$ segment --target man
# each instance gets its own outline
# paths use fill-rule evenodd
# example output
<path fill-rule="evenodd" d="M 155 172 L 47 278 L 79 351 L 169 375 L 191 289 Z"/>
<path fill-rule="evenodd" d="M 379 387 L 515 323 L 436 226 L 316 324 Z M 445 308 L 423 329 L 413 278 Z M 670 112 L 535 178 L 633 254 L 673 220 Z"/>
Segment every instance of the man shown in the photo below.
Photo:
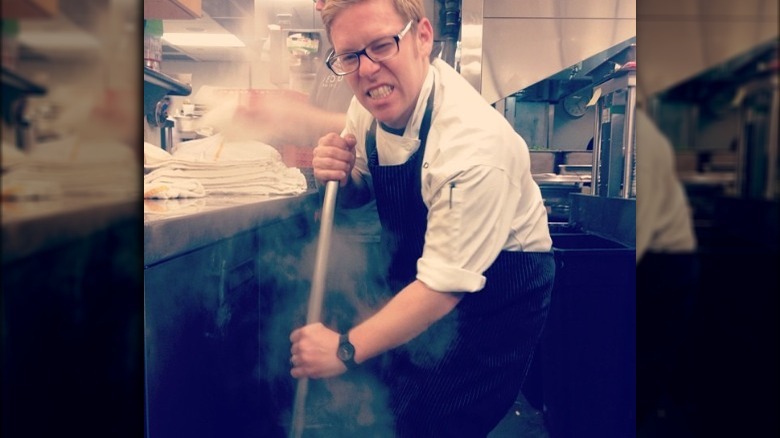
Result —
<path fill-rule="evenodd" d="M 326 61 L 335 74 L 344 76 L 355 94 L 342 135 L 331 133 L 322 137 L 314 151 L 314 176 L 319 181 L 340 181 L 339 200 L 347 207 L 375 198 L 383 228 L 383 242 L 393 250 L 388 276 L 396 294 L 383 308 L 342 334 L 317 323 L 294 330 L 291 335 L 292 377 L 326 378 L 339 375 L 386 353 L 390 365 L 381 376 L 389 394 L 388 406 L 394 417 L 394 436 L 484 436 L 496 425 L 515 401 L 546 319 L 554 274 L 554 264 L 546 214 L 539 189 L 531 177 L 528 147 L 505 120 L 456 72 L 440 60 L 429 61 L 434 35 L 420 0 L 328 0 L 321 15 L 335 52 Z"/>

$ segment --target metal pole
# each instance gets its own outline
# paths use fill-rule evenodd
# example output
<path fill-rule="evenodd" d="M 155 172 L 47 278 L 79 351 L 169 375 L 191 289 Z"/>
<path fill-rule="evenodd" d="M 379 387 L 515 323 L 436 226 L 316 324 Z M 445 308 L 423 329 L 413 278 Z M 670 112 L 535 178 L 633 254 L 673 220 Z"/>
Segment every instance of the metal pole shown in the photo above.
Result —
<path fill-rule="evenodd" d="M 599 98 L 595 104 L 594 131 L 592 153 L 591 187 L 590 195 L 601 196 L 601 191 L 599 188 L 600 181 L 602 180 L 601 163 L 601 122 L 602 98 Z"/>
<path fill-rule="evenodd" d="M 780 112 L 780 92 L 778 89 L 778 78 L 775 74 L 770 81 L 773 87 L 769 116 L 768 120 L 769 126 L 769 132 L 767 146 L 767 174 L 765 188 L 765 198 L 769 200 L 774 199 L 778 189 L 778 161 L 778 115 Z"/>
<path fill-rule="evenodd" d="M 636 177 L 635 173 L 636 167 L 635 144 L 635 111 L 636 97 L 635 76 L 629 73 L 628 80 L 628 84 L 626 89 L 627 95 L 627 99 L 625 113 L 625 128 L 623 134 L 623 150 L 624 154 L 623 173 L 623 178 L 621 192 L 621 198 L 627 198 L 636 197 Z"/>
<path fill-rule="evenodd" d="M 331 244 L 331 238 L 334 219 L 335 207 L 339 185 L 339 181 L 330 181 L 326 184 L 320 228 L 310 295 L 308 305 L 306 324 L 312 324 L 320 321 L 324 294 L 329 251 Z M 298 438 L 302 436 L 305 424 L 305 404 L 308 388 L 308 378 L 304 377 L 298 379 L 293 410 L 293 417 L 290 438 Z"/>

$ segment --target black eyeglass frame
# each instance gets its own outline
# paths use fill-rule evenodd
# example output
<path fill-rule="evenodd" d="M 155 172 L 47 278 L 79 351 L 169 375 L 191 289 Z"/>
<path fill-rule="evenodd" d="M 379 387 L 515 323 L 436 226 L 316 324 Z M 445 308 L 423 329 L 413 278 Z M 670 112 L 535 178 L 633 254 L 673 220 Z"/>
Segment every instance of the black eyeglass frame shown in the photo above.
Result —
<path fill-rule="evenodd" d="M 369 55 L 368 50 L 377 42 L 387 37 L 382 37 L 375 40 L 361 50 L 336 54 L 335 51 L 331 51 L 325 61 L 328 68 L 337 76 L 343 76 L 356 72 L 360 67 L 360 61 L 361 55 L 365 55 L 370 60 L 375 63 L 378 63 L 392 58 L 400 52 L 400 41 L 412 28 L 414 20 L 410 20 L 402 30 L 397 34 L 392 36 L 396 46 L 396 52 L 389 56 L 381 59 L 374 59 Z M 334 69 L 333 65 L 339 58 L 345 56 L 355 56 L 357 60 L 357 63 L 354 70 L 346 72 L 339 72 Z"/>

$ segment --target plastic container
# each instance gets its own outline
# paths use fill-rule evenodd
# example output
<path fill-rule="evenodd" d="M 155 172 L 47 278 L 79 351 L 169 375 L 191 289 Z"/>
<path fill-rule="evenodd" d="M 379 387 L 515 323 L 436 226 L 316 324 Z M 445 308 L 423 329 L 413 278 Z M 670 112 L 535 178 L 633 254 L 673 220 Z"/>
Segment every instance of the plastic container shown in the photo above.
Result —
<path fill-rule="evenodd" d="M 149 19 L 144 21 L 144 66 L 159 72 L 161 71 L 162 55 L 162 45 L 163 25 L 162 20 Z"/>
<path fill-rule="evenodd" d="M 19 47 L 18 40 L 19 26 L 17 20 L 9 19 L 2 19 L 2 66 L 14 70 L 17 68 L 18 60 L 18 51 Z"/>

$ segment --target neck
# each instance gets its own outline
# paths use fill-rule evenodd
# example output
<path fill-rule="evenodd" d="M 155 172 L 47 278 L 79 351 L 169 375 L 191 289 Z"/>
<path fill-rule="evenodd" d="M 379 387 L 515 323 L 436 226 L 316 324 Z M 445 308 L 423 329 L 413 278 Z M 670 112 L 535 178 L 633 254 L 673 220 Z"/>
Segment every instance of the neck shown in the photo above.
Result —
<path fill-rule="evenodd" d="M 404 126 L 400 128 L 395 128 L 388 125 L 382 122 L 380 122 L 380 124 L 384 130 L 392 134 L 399 136 L 403 136 L 403 135 L 405 131 L 405 126 Z"/>
<path fill-rule="evenodd" d="M 397 124 L 382 123 L 384 127 L 389 127 L 391 131 L 396 130 L 401 130 L 402 133 L 409 121 L 412 117 L 416 108 L 416 104 L 418 101 L 429 72 L 430 63 L 426 63 L 424 68 L 423 79 L 421 83 L 416 96 L 413 102 L 415 102 L 415 105 L 411 107 L 405 117 L 402 118 L 403 122 L 395 123 Z"/>

